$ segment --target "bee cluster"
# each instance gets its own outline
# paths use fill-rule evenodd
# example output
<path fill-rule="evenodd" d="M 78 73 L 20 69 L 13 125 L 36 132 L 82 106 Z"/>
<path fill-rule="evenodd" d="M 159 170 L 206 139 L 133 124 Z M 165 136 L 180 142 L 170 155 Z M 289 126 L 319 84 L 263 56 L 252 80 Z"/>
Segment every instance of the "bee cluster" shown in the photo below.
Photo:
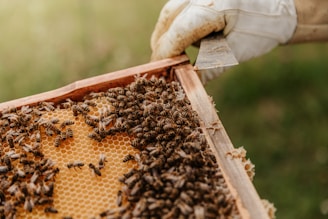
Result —
<path fill-rule="evenodd" d="M 135 155 L 128 154 L 123 158 L 123 162 L 137 162 L 138 166 L 119 178 L 123 185 L 117 196 L 118 209 L 112 209 L 102 212 L 100 216 L 106 218 L 192 218 L 200 219 L 207 218 L 240 218 L 235 202 L 228 189 L 215 157 L 209 147 L 201 130 L 197 114 L 192 109 L 179 83 L 174 81 L 168 82 L 163 78 L 152 77 L 148 80 L 144 77 L 136 77 L 135 81 L 125 87 L 112 88 L 103 94 L 114 108 L 102 111 L 94 123 L 89 124 L 95 128 L 89 137 L 99 141 L 118 132 L 125 132 L 134 138 L 130 144 L 141 152 Z"/>
<path fill-rule="evenodd" d="M 71 203 L 73 198 L 66 200 L 54 200 L 53 195 L 56 191 L 66 193 L 62 196 L 56 195 L 56 197 L 71 196 L 74 185 L 87 184 L 89 189 L 90 175 L 83 173 L 88 170 L 95 175 L 93 185 L 98 189 L 112 186 L 105 191 L 115 192 L 116 206 L 105 204 L 109 209 L 97 206 L 99 218 L 193 218 L 197 219 L 210 218 L 240 218 L 235 202 L 225 182 L 215 157 L 209 147 L 201 130 L 197 114 L 192 109 L 180 84 L 174 81 L 168 83 L 165 78 L 138 76 L 135 81 L 124 87 L 112 88 L 105 92 L 90 93 L 84 97 L 83 101 L 73 101 L 69 99 L 55 106 L 52 102 L 42 102 L 35 106 L 10 109 L 3 111 L 0 115 L 1 152 L 0 173 L 1 180 L 0 201 L 0 218 L 15 218 L 19 208 L 23 208 L 27 213 L 40 206 L 45 214 L 71 214 L 75 217 L 90 216 L 86 211 L 82 214 L 70 211 L 68 206 L 64 211 L 63 206 Z M 77 204 L 89 206 L 90 202 L 77 201 Z M 85 197 L 97 199 L 92 193 L 87 193 Z M 115 176 L 116 183 L 108 178 Z M 115 150 L 120 152 L 116 155 L 112 154 Z M 128 141 L 129 149 L 124 145 Z M 98 157 L 96 162 L 94 157 L 96 153 Z M 76 155 L 74 160 L 69 156 Z M 61 116 L 56 118 L 58 111 Z M 120 144 L 121 149 L 114 144 Z M 70 215 L 62 218 L 72 218 Z M 117 173 L 125 171 L 122 175 Z M 104 202 L 99 199 L 97 203 Z M 110 169 L 114 169 L 109 175 Z"/>
<path fill-rule="evenodd" d="M 57 128 L 54 124 L 58 123 L 58 119 L 48 120 L 44 120 L 41 115 L 45 112 L 54 110 L 53 104 L 44 102 L 32 108 L 32 107 L 25 106 L 20 109 L 14 108 L 2 111 L 0 115 L 0 134 L 1 138 L 0 145 L 1 149 L 0 154 L 0 175 L 1 179 L 0 190 L 0 218 L 16 218 L 17 208 L 21 205 L 26 211 L 31 212 L 36 205 L 44 206 L 44 212 L 53 213 L 48 209 L 54 209 L 52 205 L 53 201 L 54 184 L 55 176 L 59 173 L 59 169 L 51 159 L 44 156 L 42 149 L 42 134 L 63 136 L 66 130 Z"/>

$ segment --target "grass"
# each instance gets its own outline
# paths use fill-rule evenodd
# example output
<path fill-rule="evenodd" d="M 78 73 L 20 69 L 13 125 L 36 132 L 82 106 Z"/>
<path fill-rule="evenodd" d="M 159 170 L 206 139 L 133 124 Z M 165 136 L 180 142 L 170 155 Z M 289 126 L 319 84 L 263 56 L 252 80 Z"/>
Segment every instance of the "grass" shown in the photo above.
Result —
<path fill-rule="evenodd" d="M 310 44 L 278 48 L 266 55 L 235 67 L 208 84 L 206 88 L 209 94 L 213 96 L 221 119 L 235 147 L 243 146 L 247 149 L 248 155 L 256 166 L 256 174 L 254 183 L 261 197 L 268 199 L 276 205 L 278 218 L 283 219 L 328 218 L 320 211 L 320 206 L 328 197 L 328 139 L 327 135 L 328 125 L 328 62 L 328 44 Z M 49 1 L 33 0 L 27 1 L 13 0 L 0 2 L 0 102 L 34 94 L 60 87 L 77 80 L 149 62 L 150 53 L 149 40 L 159 12 L 166 0 L 155 1 L 151 0 L 123 1 L 112 3 L 104 0 L 92 1 Z M 195 51 L 191 49 L 193 55 Z"/>

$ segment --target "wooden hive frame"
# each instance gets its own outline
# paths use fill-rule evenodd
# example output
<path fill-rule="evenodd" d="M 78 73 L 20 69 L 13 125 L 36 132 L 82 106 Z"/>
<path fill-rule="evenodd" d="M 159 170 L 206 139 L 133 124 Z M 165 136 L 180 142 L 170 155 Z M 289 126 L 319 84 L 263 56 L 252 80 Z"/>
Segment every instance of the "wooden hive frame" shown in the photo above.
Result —
<path fill-rule="evenodd" d="M 137 74 L 150 76 L 155 75 L 159 76 L 164 74 L 179 81 L 181 84 L 193 108 L 198 114 L 201 121 L 201 127 L 206 137 L 207 142 L 213 151 L 221 168 L 224 177 L 233 197 L 235 198 L 237 207 L 243 219 L 268 219 L 269 217 L 254 186 L 248 176 L 240 160 L 227 158 L 227 153 L 231 152 L 234 148 L 218 116 L 215 108 L 208 96 L 192 65 L 189 62 L 189 58 L 185 55 L 162 60 L 122 70 L 93 77 L 75 82 L 58 89 L 26 97 L 2 103 L 0 103 L 0 111 L 14 107 L 19 107 L 27 105 L 33 106 L 42 101 L 48 101 L 56 103 L 64 102 L 68 98 L 75 100 L 81 100 L 87 93 L 105 91 L 110 88 L 119 86 L 123 86 L 133 81 Z"/>

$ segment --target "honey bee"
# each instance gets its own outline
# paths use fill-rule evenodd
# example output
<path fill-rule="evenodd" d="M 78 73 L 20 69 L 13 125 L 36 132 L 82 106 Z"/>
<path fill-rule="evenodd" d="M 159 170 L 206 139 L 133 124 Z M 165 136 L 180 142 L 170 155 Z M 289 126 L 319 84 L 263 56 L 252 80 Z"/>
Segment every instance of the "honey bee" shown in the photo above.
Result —
<path fill-rule="evenodd" d="M 32 212 L 32 210 L 34 207 L 34 202 L 32 198 L 31 197 L 27 197 L 25 200 L 24 205 L 24 209 L 30 212 Z"/>
<path fill-rule="evenodd" d="M 133 196 L 137 195 L 137 193 L 139 193 L 142 188 L 142 181 L 138 181 L 133 187 L 131 190 L 130 194 Z"/>
<path fill-rule="evenodd" d="M 96 107 L 97 105 L 94 101 L 90 100 L 84 100 L 84 104 L 88 105 L 89 106 Z"/>
<path fill-rule="evenodd" d="M 14 138 L 12 133 L 7 133 L 6 138 L 8 145 L 9 143 L 10 148 L 14 148 Z"/>
<path fill-rule="evenodd" d="M 96 133 L 92 132 L 94 133 L 90 133 L 88 136 L 88 137 L 97 141 L 100 142 L 102 141 L 102 137 Z"/>
<path fill-rule="evenodd" d="M 58 210 L 53 207 L 46 207 L 44 210 L 45 213 L 54 213 L 54 214 L 58 213 Z"/>
<path fill-rule="evenodd" d="M 54 141 L 54 145 L 55 147 L 59 147 L 61 143 L 62 139 L 62 136 L 58 135 L 58 137 L 57 135 Z"/>
<path fill-rule="evenodd" d="M 101 172 L 100 172 L 99 168 L 97 168 L 94 164 L 90 163 L 89 166 L 89 167 L 96 175 L 101 176 Z"/>
<path fill-rule="evenodd" d="M 0 203 L 1 203 L 5 202 L 6 198 L 5 195 L 1 189 L 0 192 Z"/>
<path fill-rule="evenodd" d="M 134 160 L 135 158 L 133 155 L 129 154 L 127 155 L 123 158 L 123 162 L 127 162 L 131 160 Z"/>
<path fill-rule="evenodd" d="M 84 163 L 80 161 L 73 161 L 75 162 L 68 163 L 67 166 L 68 169 L 75 168 L 77 167 L 81 169 L 82 166 L 83 168 L 84 164 Z"/>
<path fill-rule="evenodd" d="M 71 108 L 73 112 L 74 117 L 75 116 L 78 116 L 79 112 L 83 110 L 77 105 L 73 105 Z"/>
<path fill-rule="evenodd" d="M 53 130 L 46 128 L 45 131 L 47 136 L 53 136 L 55 134 Z"/>
<path fill-rule="evenodd" d="M 183 202 L 179 202 L 177 205 L 177 206 L 180 210 L 182 214 L 187 215 L 188 215 L 193 212 L 193 208 L 187 204 Z"/>
<path fill-rule="evenodd" d="M 55 168 L 55 169 L 49 171 L 48 173 L 44 172 L 43 175 L 45 175 L 44 180 L 47 181 L 48 181 L 55 177 L 55 176 L 60 170 L 59 168 Z"/>
<path fill-rule="evenodd" d="M 128 186 L 129 189 L 132 189 L 137 182 L 138 182 L 140 178 L 140 174 L 133 174 L 133 175 L 126 179 L 124 183 Z"/>
<path fill-rule="evenodd" d="M 0 174 L 7 173 L 9 170 L 8 166 L 0 166 Z"/>
<path fill-rule="evenodd" d="M 54 103 L 52 102 L 40 102 L 39 104 L 39 108 L 37 109 L 42 110 L 49 111 L 53 111 L 55 110 Z"/>
<path fill-rule="evenodd" d="M 116 202 L 117 206 L 121 206 L 122 205 L 122 201 L 123 197 L 122 196 L 122 192 L 120 189 L 117 194 L 117 197 Z"/>
<path fill-rule="evenodd" d="M 41 197 L 43 198 L 39 198 L 36 203 L 40 205 L 51 204 L 53 203 L 53 198 L 47 197 Z"/>
<path fill-rule="evenodd" d="M 99 216 L 102 217 L 106 217 L 108 219 L 108 217 L 113 216 L 117 213 L 116 212 L 115 210 L 107 210 L 102 212 L 101 212 Z M 114 218 L 116 219 L 116 217 Z"/>
<path fill-rule="evenodd" d="M 141 198 L 137 203 L 135 207 L 132 212 L 132 215 L 135 217 L 139 217 L 143 211 L 147 208 L 147 202 L 145 198 Z"/>
<path fill-rule="evenodd" d="M 90 109 L 88 104 L 84 103 L 83 102 L 80 106 L 80 107 L 83 112 L 80 113 L 87 114 L 85 113 L 90 112 Z"/>
<path fill-rule="evenodd" d="M 73 130 L 71 128 L 67 128 L 66 133 L 67 137 L 72 138 L 73 138 Z"/>
<path fill-rule="evenodd" d="M 105 164 L 105 162 L 107 162 L 105 154 L 101 154 L 99 155 L 99 159 L 98 166 L 99 164 L 98 168 L 100 169 L 104 168 Z"/>
<path fill-rule="evenodd" d="M 93 99 L 96 99 L 101 97 L 104 96 L 103 92 L 91 92 L 87 95 L 89 96 Z"/>
<path fill-rule="evenodd" d="M 75 122 L 71 120 L 66 120 L 62 122 L 60 126 L 62 128 L 64 128 L 69 125 L 73 125 Z"/>
<path fill-rule="evenodd" d="M 163 200 L 157 200 L 155 201 L 147 207 L 149 208 L 147 209 L 151 210 L 158 209 L 164 207 L 165 203 L 165 201 Z"/>
<path fill-rule="evenodd" d="M 44 182 L 43 184 L 42 187 L 43 194 L 49 197 L 51 197 L 53 195 L 54 187 L 54 183 L 52 182 L 48 185 L 47 186 Z"/>
<path fill-rule="evenodd" d="M 30 180 L 30 182 L 34 184 L 39 177 L 40 175 L 40 171 L 35 171 L 32 176 Z"/>
<path fill-rule="evenodd" d="M 61 103 L 61 105 L 64 109 L 68 109 L 72 107 L 72 106 L 76 104 L 75 102 L 68 98 L 65 100 L 66 102 Z"/>

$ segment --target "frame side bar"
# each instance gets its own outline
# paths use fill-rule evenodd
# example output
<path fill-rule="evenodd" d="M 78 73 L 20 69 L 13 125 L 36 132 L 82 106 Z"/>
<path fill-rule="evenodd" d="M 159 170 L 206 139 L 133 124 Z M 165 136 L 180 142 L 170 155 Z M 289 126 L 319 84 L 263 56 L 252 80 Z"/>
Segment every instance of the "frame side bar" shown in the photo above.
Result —
<path fill-rule="evenodd" d="M 232 151 L 234 148 L 217 114 L 214 104 L 210 99 L 196 73 L 191 65 L 184 65 L 175 68 L 175 74 L 184 89 L 193 109 L 197 112 L 201 122 L 201 127 L 205 135 L 206 139 L 214 153 L 217 159 L 220 168 L 231 192 L 236 201 L 237 207 L 243 219 L 270 219 L 255 188 L 248 176 L 240 160 L 227 157 L 227 153 Z"/>

